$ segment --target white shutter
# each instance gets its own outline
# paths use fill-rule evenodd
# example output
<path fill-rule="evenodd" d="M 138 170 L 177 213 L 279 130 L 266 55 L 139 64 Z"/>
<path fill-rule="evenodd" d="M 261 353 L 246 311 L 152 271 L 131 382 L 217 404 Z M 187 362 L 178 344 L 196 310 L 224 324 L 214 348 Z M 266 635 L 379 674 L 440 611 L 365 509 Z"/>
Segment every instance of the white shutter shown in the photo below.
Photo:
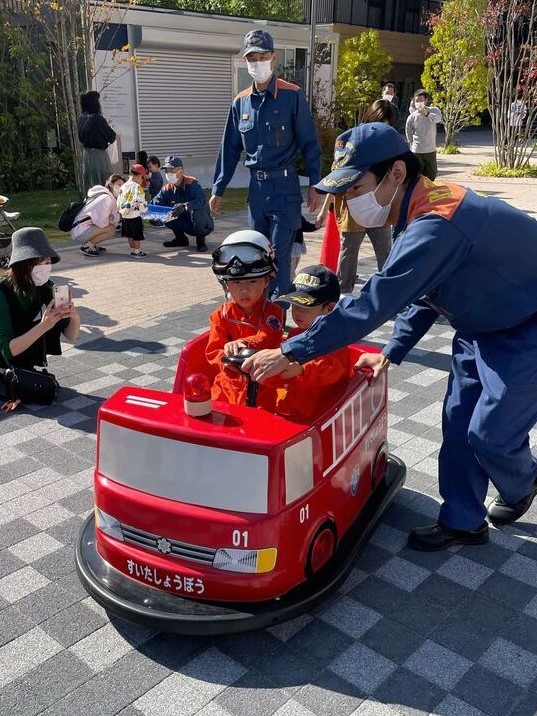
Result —
<path fill-rule="evenodd" d="M 156 154 L 162 161 L 166 155 L 177 154 L 183 158 L 194 157 L 198 159 L 216 159 L 231 100 L 232 72 L 232 59 L 230 54 L 195 54 L 184 52 L 168 52 L 156 50 L 136 53 L 140 59 L 150 58 L 154 60 L 137 69 L 138 111 L 140 130 L 141 148 L 151 154 Z"/>

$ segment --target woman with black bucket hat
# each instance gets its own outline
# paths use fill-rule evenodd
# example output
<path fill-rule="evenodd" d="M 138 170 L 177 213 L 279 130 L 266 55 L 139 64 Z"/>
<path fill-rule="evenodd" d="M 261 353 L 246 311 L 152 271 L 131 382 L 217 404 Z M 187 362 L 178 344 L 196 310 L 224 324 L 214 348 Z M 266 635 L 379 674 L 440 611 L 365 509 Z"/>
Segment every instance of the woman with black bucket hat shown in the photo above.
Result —
<path fill-rule="evenodd" d="M 35 226 L 16 230 L 12 236 L 12 251 L 8 269 L 0 280 L 0 367 L 2 371 L 11 367 L 33 370 L 37 366 L 46 366 L 46 354 L 61 355 L 60 334 L 70 341 L 75 341 L 79 335 L 80 321 L 78 311 L 70 300 L 60 307 L 55 307 L 53 295 L 53 284 L 49 279 L 52 265 L 60 261 L 60 257 L 50 245 L 43 231 Z M 5 411 L 15 409 L 20 401 L 9 401 L 2 406 Z"/>

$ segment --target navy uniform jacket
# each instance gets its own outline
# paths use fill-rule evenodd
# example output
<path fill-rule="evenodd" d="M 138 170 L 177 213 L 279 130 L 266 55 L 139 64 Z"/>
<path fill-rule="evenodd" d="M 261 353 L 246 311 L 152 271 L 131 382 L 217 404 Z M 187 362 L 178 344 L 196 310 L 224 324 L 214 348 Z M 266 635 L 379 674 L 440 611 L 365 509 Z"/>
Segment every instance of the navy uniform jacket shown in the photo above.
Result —
<path fill-rule="evenodd" d="M 184 175 L 183 180 L 180 185 L 176 185 L 169 183 L 164 186 L 152 200 L 153 204 L 172 207 L 176 204 L 181 203 L 186 203 L 188 211 L 195 211 L 203 208 L 207 206 L 208 211 L 208 204 L 207 199 L 199 182 L 193 177 Z"/>
<path fill-rule="evenodd" d="M 393 335 L 383 352 L 393 363 L 399 363 L 431 326 L 439 314 L 446 317 L 454 329 L 471 334 L 499 331 L 514 327 L 537 313 L 537 221 L 501 200 L 481 196 L 456 184 L 443 184 L 421 177 L 411 192 L 407 217 L 399 217 L 406 228 L 398 237 L 382 270 L 371 277 L 356 299 L 343 298 L 331 313 L 316 320 L 308 331 L 282 344 L 283 352 L 291 351 L 300 363 L 362 339 L 407 305 L 411 306 L 396 319 Z"/>
<path fill-rule="evenodd" d="M 222 196 L 234 173 L 242 151 L 246 151 L 245 166 L 256 170 L 273 171 L 294 167 L 294 162 L 300 149 L 304 158 L 310 185 L 320 182 L 320 165 L 321 151 L 314 122 L 304 94 L 298 86 L 277 78 L 273 75 L 270 84 L 264 92 L 258 93 L 253 85 L 237 95 L 231 105 L 215 169 L 213 195 Z"/>

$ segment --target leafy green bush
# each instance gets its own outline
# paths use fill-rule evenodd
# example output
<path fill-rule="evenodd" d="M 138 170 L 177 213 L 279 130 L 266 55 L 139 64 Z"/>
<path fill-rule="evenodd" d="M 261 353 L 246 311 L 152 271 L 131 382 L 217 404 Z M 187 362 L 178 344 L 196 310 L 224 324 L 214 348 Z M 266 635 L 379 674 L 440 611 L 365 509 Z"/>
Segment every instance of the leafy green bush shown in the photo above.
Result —
<path fill-rule="evenodd" d="M 451 155 L 460 154 L 460 150 L 458 146 L 454 144 L 447 144 L 437 149 L 438 153 L 447 155 Z"/>
<path fill-rule="evenodd" d="M 55 189 L 72 188 L 75 184 L 72 151 L 65 150 L 58 154 L 48 153 L 36 156 L 31 160 L 22 161 L 12 156 L 2 157 L 0 169 L 0 186 L 3 192 L 10 194 L 21 191 L 32 191 L 44 189 Z"/>
<path fill-rule="evenodd" d="M 527 165 L 523 167 L 515 169 L 511 169 L 497 166 L 499 165 L 493 160 L 479 166 L 474 172 L 475 175 L 482 176 L 486 176 L 504 178 L 537 178 L 537 165 Z"/>

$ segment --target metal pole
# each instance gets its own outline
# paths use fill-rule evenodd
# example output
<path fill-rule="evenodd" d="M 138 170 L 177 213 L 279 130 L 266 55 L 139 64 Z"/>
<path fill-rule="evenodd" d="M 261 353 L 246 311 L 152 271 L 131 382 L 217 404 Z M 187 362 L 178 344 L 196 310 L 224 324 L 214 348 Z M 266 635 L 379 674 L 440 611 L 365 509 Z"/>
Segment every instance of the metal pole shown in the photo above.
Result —
<path fill-rule="evenodd" d="M 315 50 L 316 20 L 316 14 L 317 0 L 310 0 L 310 39 L 309 62 L 308 89 L 308 100 L 311 108 L 313 103 L 314 87 Z"/>

